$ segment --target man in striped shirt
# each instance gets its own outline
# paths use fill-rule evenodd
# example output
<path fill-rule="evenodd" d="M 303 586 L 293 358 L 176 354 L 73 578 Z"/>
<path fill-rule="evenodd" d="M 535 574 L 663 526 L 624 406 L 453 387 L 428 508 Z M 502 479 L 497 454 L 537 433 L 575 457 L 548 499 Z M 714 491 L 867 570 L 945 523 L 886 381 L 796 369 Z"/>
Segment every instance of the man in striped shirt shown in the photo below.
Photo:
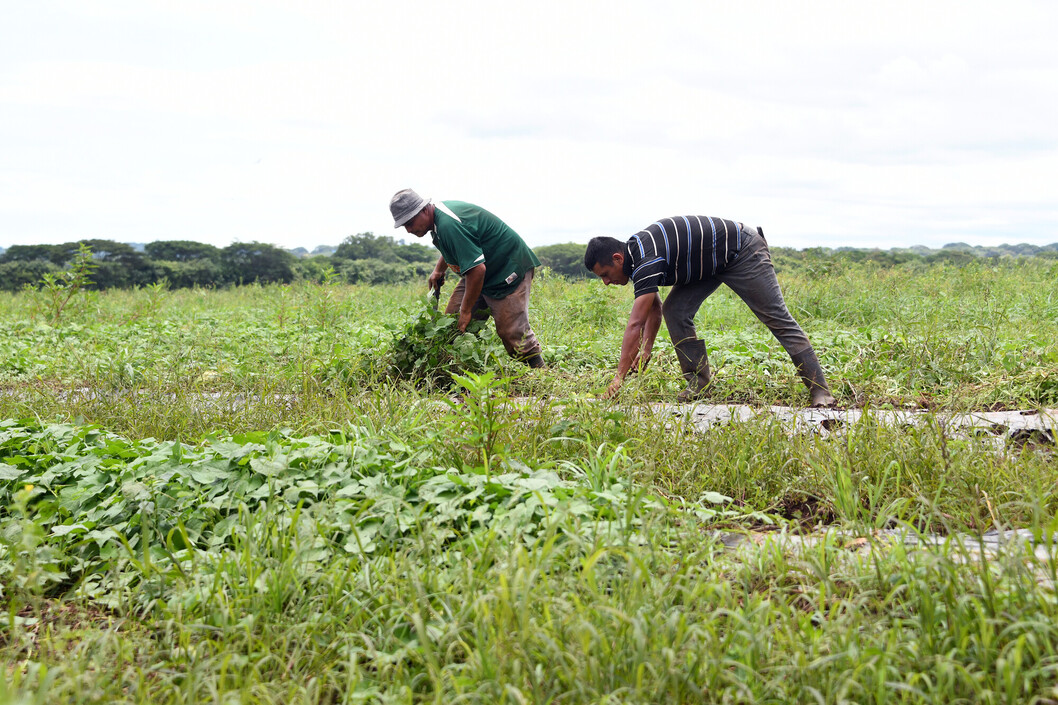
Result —
<path fill-rule="evenodd" d="M 810 341 L 785 306 L 766 242 L 760 229 L 734 221 L 704 216 L 678 216 L 657 221 L 623 242 L 611 237 L 595 237 L 589 242 L 583 264 L 607 284 L 624 285 L 633 281 L 635 300 L 623 338 L 619 368 L 605 395 L 614 396 L 628 373 L 646 365 L 663 316 L 688 386 L 677 398 L 683 403 L 701 398 L 711 379 L 705 343 L 697 337 L 693 319 L 704 300 L 722 284 L 728 285 L 772 332 L 787 351 L 809 391 L 812 407 L 831 407 L 836 404 Z M 673 287 L 663 303 L 658 292 L 660 286 Z"/>

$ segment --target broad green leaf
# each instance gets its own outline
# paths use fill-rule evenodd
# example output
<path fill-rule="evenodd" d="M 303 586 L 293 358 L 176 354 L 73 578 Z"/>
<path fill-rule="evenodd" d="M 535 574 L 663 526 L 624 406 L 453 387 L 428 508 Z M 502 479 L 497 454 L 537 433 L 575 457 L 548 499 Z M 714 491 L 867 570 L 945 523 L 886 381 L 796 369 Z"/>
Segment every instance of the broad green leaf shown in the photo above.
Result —
<path fill-rule="evenodd" d="M 55 536 L 63 536 L 72 533 L 80 533 L 87 532 L 89 528 L 81 524 L 75 524 L 71 525 L 61 525 L 55 526 L 50 533 Z"/>
<path fill-rule="evenodd" d="M 281 475 L 287 468 L 287 464 L 276 462 L 267 458 L 254 458 L 250 460 L 250 467 L 256 472 L 267 477 L 275 477 Z"/>

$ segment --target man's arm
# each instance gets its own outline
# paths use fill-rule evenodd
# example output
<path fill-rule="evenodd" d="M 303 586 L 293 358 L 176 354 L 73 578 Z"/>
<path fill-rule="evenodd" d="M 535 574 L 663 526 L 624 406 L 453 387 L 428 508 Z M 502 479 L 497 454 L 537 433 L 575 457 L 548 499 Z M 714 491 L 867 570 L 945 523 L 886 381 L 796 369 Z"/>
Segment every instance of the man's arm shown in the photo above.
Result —
<path fill-rule="evenodd" d="M 461 332 L 465 332 L 474 312 L 474 307 L 481 293 L 486 271 L 486 267 L 484 263 L 474 267 L 466 272 L 464 277 L 465 289 L 459 312 L 458 327 Z"/>
<path fill-rule="evenodd" d="M 443 256 L 440 256 L 434 270 L 430 275 L 428 279 L 428 284 L 431 291 L 439 290 L 444 283 L 447 266 L 447 264 Z"/>
<path fill-rule="evenodd" d="M 662 319 L 662 308 L 660 296 L 655 292 L 653 295 L 645 295 L 636 298 L 623 336 L 620 361 L 614 378 L 603 397 L 611 398 L 617 391 L 636 360 L 648 358 Z"/>
<path fill-rule="evenodd" d="M 652 311 L 654 315 L 649 316 L 645 324 L 643 335 L 643 341 L 639 353 L 633 360 L 630 366 L 629 373 L 636 373 L 646 368 L 651 356 L 653 342 L 654 342 L 662 320 L 662 309 L 659 295 L 655 294 L 654 299 L 656 311 Z"/>

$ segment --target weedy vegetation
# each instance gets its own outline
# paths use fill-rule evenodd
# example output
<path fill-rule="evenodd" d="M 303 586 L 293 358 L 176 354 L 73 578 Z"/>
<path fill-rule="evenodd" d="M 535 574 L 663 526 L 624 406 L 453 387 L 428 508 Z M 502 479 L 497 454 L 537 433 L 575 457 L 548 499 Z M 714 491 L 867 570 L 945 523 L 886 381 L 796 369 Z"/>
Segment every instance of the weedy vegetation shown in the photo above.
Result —
<path fill-rule="evenodd" d="M 423 296 L 423 306 L 406 324 L 392 327 L 394 335 L 388 360 L 389 370 L 394 378 L 412 381 L 429 388 L 448 389 L 454 384 L 453 376 L 463 372 L 484 372 L 490 362 L 496 361 L 506 353 L 483 320 L 472 319 L 463 333 L 458 330 L 455 317 L 441 313 Z"/>
<path fill-rule="evenodd" d="M 1051 551 L 1017 541 L 995 554 L 962 539 L 994 530 L 1024 529 L 1046 548 L 1058 530 L 1058 467 L 1052 441 L 997 446 L 992 439 L 958 434 L 943 421 L 947 412 L 1058 407 L 1058 265 L 1043 259 L 895 265 L 806 257 L 778 261 L 787 302 L 813 341 L 841 404 L 869 409 L 921 409 L 922 423 L 894 428 L 871 415 L 834 433 L 796 432 L 768 415 L 703 431 L 650 403 L 673 398 L 681 382 L 672 347 L 662 331 L 651 366 L 631 379 L 613 403 L 597 399 L 612 375 L 631 301 L 630 291 L 541 274 L 534 282 L 531 321 L 545 348 L 548 370 L 529 370 L 506 356 L 489 323 L 456 336 L 452 318 L 435 311 L 418 286 L 351 286 L 333 280 L 215 290 L 156 287 L 98 291 L 62 284 L 62 308 L 41 304 L 49 289 L 0 296 L 0 703 L 257 703 L 1058 702 L 1058 567 Z M 799 406 L 808 398 L 781 348 L 738 300 L 721 290 L 704 305 L 697 323 L 717 373 L 712 402 Z M 783 546 L 780 537 L 815 539 Z"/>

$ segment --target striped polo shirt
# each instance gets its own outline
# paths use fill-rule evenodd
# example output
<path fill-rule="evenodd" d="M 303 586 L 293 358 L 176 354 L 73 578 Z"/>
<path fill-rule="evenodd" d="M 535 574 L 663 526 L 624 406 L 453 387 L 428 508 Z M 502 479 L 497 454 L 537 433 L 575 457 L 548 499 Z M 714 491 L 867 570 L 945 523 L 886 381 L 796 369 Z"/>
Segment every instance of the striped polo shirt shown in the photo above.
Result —
<path fill-rule="evenodd" d="M 677 216 L 657 221 L 632 236 L 627 242 L 623 270 L 633 281 L 635 297 L 657 292 L 660 286 L 669 286 L 699 281 L 723 271 L 741 249 L 744 235 L 741 223 L 734 221 L 704 216 Z"/>

